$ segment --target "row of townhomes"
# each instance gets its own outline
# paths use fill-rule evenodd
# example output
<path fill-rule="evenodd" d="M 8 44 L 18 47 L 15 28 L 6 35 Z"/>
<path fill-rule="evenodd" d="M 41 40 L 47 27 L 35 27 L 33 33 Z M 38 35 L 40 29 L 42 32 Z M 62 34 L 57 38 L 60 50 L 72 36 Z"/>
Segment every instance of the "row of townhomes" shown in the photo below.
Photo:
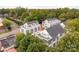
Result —
<path fill-rule="evenodd" d="M 51 19 L 47 19 L 39 23 L 38 21 L 34 21 L 28 22 L 21 26 L 20 26 L 19 30 L 20 28 L 20 32 L 25 34 L 26 36 L 28 32 L 29 33 L 33 33 L 31 34 L 43 40 L 50 48 L 50 46 L 54 47 L 52 46 L 57 45 L 57 43 L 59 40 L 63 35 L 65 30 L 64 29 L 65 25 L 59 20 L 55 18 Z M 5 34 L 1 36 L 0 37 L 0 51 L 9 52 L 11 51 L 14 52 L 12 51 L 16 52 L 16 48 L 15 50 L 16 44 L 16 35 L 14 34 L 8 33 L 5 37 Z M 1 20 L 0 24 L 0 28 L 3 28 L 3 25 Z M 2 31 L 1 29 L 0 31 Z"/>
<path fill-rule="evenodd" d="M 58 19 L 54 18 L 50 19 L 52 18 L 48 19 L 47 19 L 41 22 L 41 24 L 37 21 L 33 21 L 25 23 L 24 25 L 20 26 L 20 32 L 25 33 L 23 34 L 27 35 L 27 33 L 31 33 L 35 36 L 43 40 L 49 47 L 52 46 L 52 47 L 57 44 L 57 43 L 64 33 L 64 29 L 65 25 Z"/>

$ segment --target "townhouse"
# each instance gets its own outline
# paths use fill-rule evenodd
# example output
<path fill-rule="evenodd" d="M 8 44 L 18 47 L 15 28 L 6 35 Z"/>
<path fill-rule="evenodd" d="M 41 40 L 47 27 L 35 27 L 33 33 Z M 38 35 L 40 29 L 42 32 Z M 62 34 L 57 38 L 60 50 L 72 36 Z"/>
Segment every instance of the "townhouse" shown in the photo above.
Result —
<path fill-rule="evenodd" d="M 40 25 L 38 22 L 39 21 L 31 21 L 33 22 L 28 22 L 21 26 L 20 28 L 20 32 L 24 33 L 25 34 L 29 33 L 33 33 L 37 32 L 41 30 Z"/>
<path fill-rule="evenodd" d="M 53 45 L 56 45 L 62 35 L 63 35 L 65 31 L 64 29 L 65 25 L 62 23 L 61 22 L 59 19 L 55 18 L 49 18 L 51 19 L 47 19 L 43 21 L 42 22 L 40 25 L 38 21 L 34 21 L 26 23 L 20 27 L 20 32 L 25 33 L 23 34 L 31 33 L 38 37 L 44 41 L 45 41 L 48 46 L 52 46 L 53 48 Z"/>

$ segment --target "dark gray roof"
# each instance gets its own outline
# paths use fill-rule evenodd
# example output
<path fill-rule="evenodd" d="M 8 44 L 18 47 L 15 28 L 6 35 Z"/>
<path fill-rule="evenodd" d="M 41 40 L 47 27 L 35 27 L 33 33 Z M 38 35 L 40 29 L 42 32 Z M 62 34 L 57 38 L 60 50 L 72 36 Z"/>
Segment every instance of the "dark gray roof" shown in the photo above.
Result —
<path fill-rule="evenodd" d="M 39 24 L 38 21 L 30 21 L 32 22 L 27 22 L 27 23 L 29 27 L 34 26 Z"/>
<path fill-rule="evenodd" d="M 51 21 L 53 20 L 54 22 L 55 20 L 59 22 L 60 21 L 61 23 L 60 19 L 54 18 L 49 18 L 46 20 Z"/>
<path fill-rule="evenodd" d="M 51 25 L 56 25 L 60 23 L 61 21 L 59 19 L 55 18 L 49 18 L 48 21 Z"/>
<path fill-rule="evenodd" d="M 49 33 L 52 38 L 53 41 L 55 41 L 58 36 L 58 34 L 62 35 L 64 33 L 64 29 L 59 25 L 61 24 L 56 24 L 58 25 L 54 25 L 54 26 L 47 29 L 46 29 L 48 33 Z"/>
<path fill-rule="evenodd" d="M 5 38 L 1 38 L 3 39 L 0 38 L 1 39 L 0 41 L 3 47 L 6 48 L 10 47 L 16 44 L 16 39 L 15 35 L 12 35 Z"/>
<path fill-rule="evenodd" d="M 0 17 L 4 16 L 2 15 L 4 14 L 0 14 Z"/>
<path fill-rule="evenodd" d="M 32 22 L 27 22 L 28 26 L 30 24 L 39 24 L 38 21 L 30 21 Z"/>

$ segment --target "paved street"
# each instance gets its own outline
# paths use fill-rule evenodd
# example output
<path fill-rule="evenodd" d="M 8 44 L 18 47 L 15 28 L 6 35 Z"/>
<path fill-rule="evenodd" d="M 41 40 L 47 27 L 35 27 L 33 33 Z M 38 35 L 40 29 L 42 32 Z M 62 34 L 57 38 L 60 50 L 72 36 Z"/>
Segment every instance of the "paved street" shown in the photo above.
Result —
<path fill-rule="evenodd" d="M 1 38 L 14 34 L 15 34 L 19 32 L 19 29 L 14 29 L 16 30 L 13 30 L 10 32 L 5 33 L 0 35 L 0 39 Z"/>

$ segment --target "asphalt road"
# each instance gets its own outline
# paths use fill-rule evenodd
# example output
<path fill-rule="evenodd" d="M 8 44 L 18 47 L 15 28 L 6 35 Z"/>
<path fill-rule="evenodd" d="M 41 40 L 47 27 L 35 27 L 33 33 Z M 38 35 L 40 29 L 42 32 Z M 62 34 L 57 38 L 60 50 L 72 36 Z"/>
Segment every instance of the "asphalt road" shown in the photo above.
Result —
<path fill-rule="evenodd" d="M 16 30 L 13 30 L 10 32 L 5 33 L 0 35 L 0 39 L 1 38 L 14 34 L 15 34 L 19 32 L 19 29 L 14 29 Z"/>

